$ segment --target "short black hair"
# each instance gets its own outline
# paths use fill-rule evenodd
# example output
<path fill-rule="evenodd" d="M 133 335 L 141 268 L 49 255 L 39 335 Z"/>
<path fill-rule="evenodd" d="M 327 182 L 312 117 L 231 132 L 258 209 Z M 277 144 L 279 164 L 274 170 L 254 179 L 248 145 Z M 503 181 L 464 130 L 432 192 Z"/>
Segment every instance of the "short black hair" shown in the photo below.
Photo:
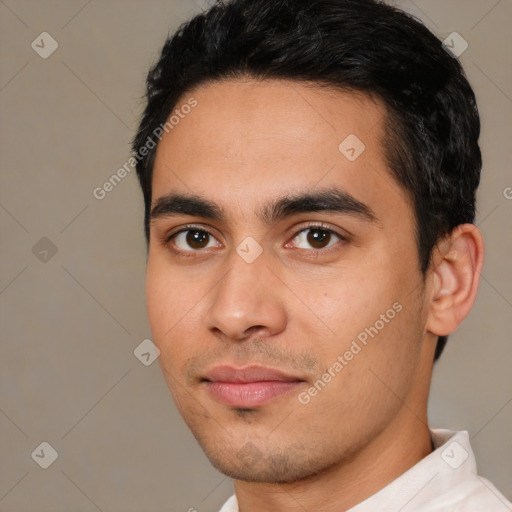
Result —
<path fill-rule="evenodd" d="M 181 97 L 194 88 L 214 81 L 242 78 L 295 80 L 348 91 L 362 92 L 382 101 L 387 110 L 385 152 L 392 176 L 409 194 L 414 202 L 419 265 L 424 276 L 429 266 L 433 247 L 459 224 L 475 222 L 475 196 L 482 164 L 479 146 L 480 122 L 474 93 L 458 60 L 447 51 L 441 41 L 416 18 L 386 3 L 375 0 L 220 0 L 204 12 L 192 18 L 166 40 L 159 59 L 147 76 L 146 105 L 132 148 L 138 155 L 136 170 L 145 200 L 144 224 L 146 239 L 149 244 L 149 225 L 152 196 L 152 175 L 156 145 L 142 158 L 139 152 L 159 127 L 165 124 Z M 446 345 L 447 335 L 438 338 L 435 361 Z"/>

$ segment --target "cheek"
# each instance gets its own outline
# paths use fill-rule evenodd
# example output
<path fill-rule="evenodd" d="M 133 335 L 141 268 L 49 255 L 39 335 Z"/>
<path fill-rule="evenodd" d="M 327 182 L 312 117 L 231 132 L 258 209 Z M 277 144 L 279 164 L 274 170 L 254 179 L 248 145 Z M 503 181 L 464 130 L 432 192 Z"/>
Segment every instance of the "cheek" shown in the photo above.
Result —
<path fill-rule="evenodd" d="M 399 292 L 397 285 L 389 278 L 392 274 L 381 267 L 379 268 L 373 263 L 358 266 L 354 264 L 316 280 L 300 285 L 304 291 L 301 295 L 302 300 L 308 307 L 309 311 L 307 315 L 294 314 L 295 318 L 304 325 L 310 324 L 310 328 L 318 325 L 321 321 L 332 342 L 332 338 L 338 338 L 341 343 L 347 339 L 355 336 L 366 328 L 372 325 L 379 319 L 379 315 L 386 312 L 397 299 Z M 333 348 L 339 349 L 339 343 L 334 343 Z"/>
<path fill-rule="evenodd" d="M 325 342 L 321 359 L 325 366 L 324 371 L 328 371 L 341 356 L 342 368 L 325 391 L 325 409 L 347 414 L 355 421 L 359 418 L 388 418 L 396 412 L 411 390 L 420 361 L 421 351 L 422 331 L 421 318 L 417 315 L 419 304 L 409 298 L 396 288 L 393 292 L 383 287 L 377 301 L 373 295 L 370 302 L 363 297 L 348 303 L 342 313 L 331 320 L 336 334 L 332 336 L 330 346 Z"/>
<path fill-rule="evenodd" d="M 169 265 L 162 261 L 163 258 L 155 257 L 150 257 L 147 264 L 145 289 L 147 314 L 154 342 L 162 351 L 164 345 L 174 336 L 176 331 L 180 326 L 186 314 L 193 306 L 191 302 L 195 299 L 187 294 L 187 288 L 178 274 L 172 271 Z"/>
<path fill-rule="evenodd" d="M 146 273 L 145 290 L 147 315 L 153 337 L 153 341 L 160 347 L 165 333 L 172 325 L 170 317 L 175 309 L 171 299 L 168 281 L 164 275 L 159 271 L 159 266 L 154 263 L 148 262 Z"/>
<path fill-rule="evenodd" d="M 205 277 L 174 269 L 165 260 L 165 255 L 156 254 L 148 259 L 145 287 L 147 315 L 151 331 L 153 341 L 160 350 L 160 363 L 163 369 L 175 376 L 182 373 L 190 355 L 202 350 L 201 341 L 204 337 L 199 331 L 203 325 L 201 318 L 205 292 L 208 288 L 204 281 Z"/>
<path fill-rule="evenodd" d="M 310 430 L 322 432 L 336 443 L 344 443 L 349 436 L 354 447 L 366 439 L 375 437 L 393 418 L 407 400 L 413 385 L 420 354 L 419 348 L 420 344 L 415 342 L 420 331 L 414 325 L 414 319 L 403 310 L 396 315 L 377 333 L 367 334 L 364 324 L 375 327 L 374 312 L 355 313 L 351 323 L 348 318 L 349 326 L 340 324 L 337 336 L 332 336 L 330 341 L 318 339 L 318 344 L 323 350 L 316 352 L 323 366 L 308 391 L 311 402 L 304 406 L 303 414 L 307 416 Z M 366 344 L 362 343 L 357 336 L 356 331 L 364 333 Z M 355 317 L 361 327 L 353 328 Z M 328 381 L 325 387 L 319 380 Z"/>
<path fill-rule="evenodd" d="M 308 338 L 315 339 L 315 351 L 318 358 L 325 367 L 322 371 L 332 366 L 338 358 L 346 353 L 350 372 L 344 371 L 345 377 L 336 380 L 343 381 L 353 370 L 360 374 L 368 372 L 370 368 L 381 372 L 392 379 L 408 379 L 407 370 L 419 353 L 421 338 L 420 311 L 421 297 L 411 293 L 411 282 L 419 278 L 413 270 L 404 267 L 401 272 L 396 268 L 399 264 L 383 257 L 362 263 L 359 267 L 353 265 L 343 271 L 308 286 L 304 301 L 310 308 L 308 315 L 294 313 L 299 332 L 309 333 Z M 398 367 L 405 371 L 397 371 Z"/>

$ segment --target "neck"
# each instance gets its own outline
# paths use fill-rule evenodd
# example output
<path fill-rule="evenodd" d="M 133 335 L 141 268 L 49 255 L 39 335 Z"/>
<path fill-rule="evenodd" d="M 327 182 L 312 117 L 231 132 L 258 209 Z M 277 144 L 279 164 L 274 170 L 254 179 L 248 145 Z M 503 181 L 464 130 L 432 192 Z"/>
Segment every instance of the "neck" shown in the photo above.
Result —
<path fill-rule="evenodd" d="M 335 510 L 341 512 L 347 510 L 371 496 L 390 483 L 426 456 L 432 451 L 431 437 L 426 421 L 426 413 L 421 416 L 412 413 L 409 409 L 404 407 L 393 422 L 378 436 L 355 455 L 319 473 L 297 482 L 284 484 L 262 484 L 235 480 L 234 485 L 240 512 L 268 512 L 278 510 L 282 512 L 302 512 L 306 510 L 314 510 L 320 512 Z"/>
<path fill-rule="evenodd" d="M 240 512 L 303 512 L 310 509 L 319 512 L 337 511 L 344 512 L 378 492 L 433 451 L 431 436 L 427 421 L 427 406 L 432 370 L 431 363 L 426 363 L 433 360 L 434 343 L 424 345 L 422 359 L 425 364 L 420 365 L 410 394 L 394 418 L 381 433 L 354 454 L 319 473 L 296 482 L 284 484 L 262 484 L 235 480 L 234 485 Z"/>
<path fill-rule="evenodd" d="M 321 472 L 296 482 L 284 484 L 264 484 L 235 480 L 234 485 L 240 512 L 301 512 L 305 510 L 345 512 L 378 492 L 396 479 L 433 451 L 432 441 L 427 418 L 427 407 L 432 371 L 432 363 L 435 344 L 433 336 L 431 342 L 423 345 L 421 358 L 423 362 L 419 367 L 410 393 L 394 418 L 380 433 L 355 453 Z"/>

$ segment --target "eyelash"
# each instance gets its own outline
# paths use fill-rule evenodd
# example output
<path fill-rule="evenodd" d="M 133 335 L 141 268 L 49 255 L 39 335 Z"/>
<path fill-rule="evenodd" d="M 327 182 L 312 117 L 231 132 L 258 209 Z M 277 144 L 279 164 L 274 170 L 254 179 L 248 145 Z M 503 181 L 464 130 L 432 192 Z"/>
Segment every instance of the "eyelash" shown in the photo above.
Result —
<path fill-rule="evenodd" d="M 341 242 L 346 243 L 350 241 L 348 236 L 341 235 L 341 234 L 322 223 L 315 223 L 311 222 L 301 227 L 291 238 L 291 240 L 295 239 L 300 234 L 304 231 L 307 231 L 311 229 L 318 229 L 326 232 L 339 238 Z M 203 226 L 191 225 L 186 225 L 180 230 L 164 237 L 164 244 L 169 245 L 173 239 L 180 234 L 189 231 L 195 230 L 207 233 L 212 237 L 215 238 L 215 236 L 211 230 Z M 202 252 L 201 250 L 194 250 L 184 251 L 180 249 L 173 248 L 173 251 L 177 253 L 186 255 Z M 326 252 L 333 248 L 338 244 L 334 244 L 333 246 L 321 249 L 299 249 L 301 250 L 305 250 L 316 253 Z"/>

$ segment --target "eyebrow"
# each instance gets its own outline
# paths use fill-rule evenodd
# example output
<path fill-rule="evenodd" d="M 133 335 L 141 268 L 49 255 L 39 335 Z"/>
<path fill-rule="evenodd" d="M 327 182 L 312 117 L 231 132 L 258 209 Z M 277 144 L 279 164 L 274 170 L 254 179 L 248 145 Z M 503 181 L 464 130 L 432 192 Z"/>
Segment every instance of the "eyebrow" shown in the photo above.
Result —
<path fill-rule="evenodd" d="M 319 212 L 329 212 L 345 214 L 357 217 L 364 221 L 374 223 L 378 220 L 376 215 L 370 207 L 355 198 L 347 192 L 336 188 L 329 188 L 315 192 L 301 193 L 293 195 L 289 194 L 273 200 L 262 208 L 257 215 L 266 224 L 274 224 L 288 217 L 302 213 Z M 222 222 L 226 222 L 226 216 L 223 208 L 214 202 L 198 196 L 171 193 L 160 197 L 155 203 L 151 210 L 150 221 L 154 222 L 157 218 L 162 218 L 183 215 L 195 216 Z"/>

